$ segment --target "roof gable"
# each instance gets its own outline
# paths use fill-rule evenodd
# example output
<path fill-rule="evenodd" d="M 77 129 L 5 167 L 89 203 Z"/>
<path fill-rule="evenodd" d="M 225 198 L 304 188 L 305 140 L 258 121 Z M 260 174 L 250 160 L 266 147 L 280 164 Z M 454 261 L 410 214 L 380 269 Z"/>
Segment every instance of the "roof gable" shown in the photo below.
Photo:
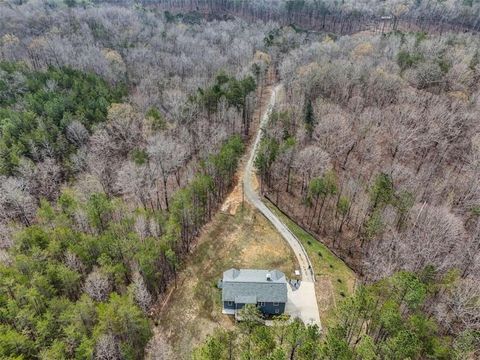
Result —
<path fill-rule="evenodd" d="M 267 283 L 276 282 L 286 282 L 285 276 L 283 272 L 276 270 L 269 270 L 247 269 L 240 269 L 240 270 L 232 268 L 228 270 L 223 273 L 223 282 L 229 281 L 234 282 L 269 282 Z"/>
<path fill-rule="evenodd" d="M 224 272 L 222 288 L 222 301 L 234 301 L 237 303 L 243 303 L 237 300 L 249 298 L 249 301 L 254 298 L 259 302 L 278 302 L 287 303 L 287 285 L 285 275 L 281 272 L 277 270 L 255 270 L 245 269 L 239 270 L 235 269 L 231 269 Z M 270 280 L 267 280 L 267 274 L 270 274 Z"/>

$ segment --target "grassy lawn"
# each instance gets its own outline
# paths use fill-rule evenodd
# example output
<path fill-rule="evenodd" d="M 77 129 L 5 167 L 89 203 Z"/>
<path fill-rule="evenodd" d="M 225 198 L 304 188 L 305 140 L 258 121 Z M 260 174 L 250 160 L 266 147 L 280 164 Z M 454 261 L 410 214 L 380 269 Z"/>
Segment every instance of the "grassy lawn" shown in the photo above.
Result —
<path fill-rule="evenodd" d="M 334 322 L 334 309 L 344 298 L 353 292 L 355 281 L 355 274 L 342 260 L 337 257 L 324 245 L 283 214 L 274 204 L 264 199 L 265 204 L 283 221 L 302 243 L 306 250 L 309 256 L 316 275 L 316 294 L 322 323 L 324 327 L 331 326 Z"/>
<path fill-rule="evenodd" d="M 192 348 L 203 340 L 218 327 L 230 328 L 235 325 L 231 318 L 221 313 L 221 292 L 216 287 L 217 280 L 221 278 L 223 271 L 233 267 L 240 268 L 259 268 L 270 269 L 275 268 L 284 272 L 288 278 L 292 276 L 296 267 L 296 260 L 293 253 L 283 239 L 262 215 L 247 206 L 243 208 L 239 207 L 234 215 L 227 215 L 219 212 L 213 220 L 205 229 L 196 248 L 184 265 L 179 277 L 177 289 L 173 292 L 167 304 L 158 316 L 156 332 L 156 336 L 161 336 L 172 348 L 175 357 L 183 359 L 188 358 Z"/>

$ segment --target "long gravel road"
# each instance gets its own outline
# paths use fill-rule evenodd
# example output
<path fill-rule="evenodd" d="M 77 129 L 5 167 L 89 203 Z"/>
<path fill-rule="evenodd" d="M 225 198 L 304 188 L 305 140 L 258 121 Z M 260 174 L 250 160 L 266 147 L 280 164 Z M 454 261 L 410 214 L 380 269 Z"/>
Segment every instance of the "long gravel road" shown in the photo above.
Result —
<path fill-rule="evenodd" d="M 259 125 L 259 129 L 248 160 L 243 177 L 243 186 L 246 199 L 268 219 L 287 242 L 294 252 L 299 263 L 302 281 L 299 289 L 292 291 L 289 287 L 289 304 L 287 304 L 287 312 L 290 310 L 292 314 L 300 318 L 306 323 L 314 323 L 321 327 L 314 285 L 315 279 L 314 273 L 308 256 L 304 248 L 298 239 L 289 229 L 262 201 L 260 196 L 255 188 L 254 181 L 254 162 L 257 151 L 267 123 L 276 101 L 276 96 L 282 85 L 277 85 L 272 91 L 271 97 Z"/>

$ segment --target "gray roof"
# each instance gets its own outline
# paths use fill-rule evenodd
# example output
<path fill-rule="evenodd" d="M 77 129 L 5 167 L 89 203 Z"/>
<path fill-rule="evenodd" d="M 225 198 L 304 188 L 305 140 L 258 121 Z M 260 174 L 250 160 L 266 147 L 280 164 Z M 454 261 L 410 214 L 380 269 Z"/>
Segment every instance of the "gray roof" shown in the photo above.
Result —
<path fill-rule="evenodd" d="M 222 301 L 234 301 L 237 303 L 276 302 L 287 303 L 287 285 L 285 275 L 281 272 L 277 270 L 230 269 L 223 273 L 222 296 Z M 267 279 L 267 275 L 269 275 L 270 280 Z"/>
<path fill-rule="evenodd" d="M 236 296 L 234 301 L 236 302 L 234 303 L 247 304 L 255 304 L 257 303 L 257 299 L 256 296 Z"/>

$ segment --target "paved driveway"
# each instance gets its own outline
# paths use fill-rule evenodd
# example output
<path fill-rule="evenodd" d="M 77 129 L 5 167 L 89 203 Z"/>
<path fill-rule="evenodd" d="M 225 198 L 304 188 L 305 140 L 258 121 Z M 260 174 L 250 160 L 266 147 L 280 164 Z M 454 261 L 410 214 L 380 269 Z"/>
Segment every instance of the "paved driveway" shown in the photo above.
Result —
<path fill-rule="evenodd" d="M 306 323 L 315 323 L 321 328 L 320 320 L 314 285 L 315 278 L 308 255 L 300 242 L 296 237 L 282 221 L 263 203 L 253 184 L 254 172 L 254 163 L 255 155 L 261 140 L 263 130 L 273 109 L 276 98 L 276 94 L 280 87 L 280 85 L 273 89 L 270 101 L 260 123 L 259 130 L 252 148 L 250 156 L 245 169 L 243 181 L 245 195 L 248 201 L 253 205 L 270 221 L 291 247 L 294 252 L 299 264 L 302 277 L 302 281 L 299 289 L 293 290 L 288 285 L 288 301 L 286 307 L 286 313 L 294 317 L 298 317 Z"/>
<path fill-rule="evenodd" d="M 288 284 L 288 298 L 285 313 L 293 318 L 299 318 L 306 324 L 317 324 L 321 330 L 321 325 L 317 303 L 315 295 L 315 283 L 308 281 L 302 281 L 299 288 L 294 290 Z"/>
<path fill-rule="evenodd" d="M 299 264 L 302 278 L 302 280 L 314 282 L 315 280 L 310 261 L 306 252 L 301 243 L 285 224 L 263 203 L 252 181 L 255 175 L 254 165 L 254 161 L 262 136 L 263 131 L 275 104 L 276 94 L 281 86 L 279 85 L 273 89 L 270 101 L 261 120 L 258 132 L 248 161 L 245 169 L 243 181 L 245 195 L 248 201 L 258 209 L 274 226 L 287 242 L 294 252 Z"/>

